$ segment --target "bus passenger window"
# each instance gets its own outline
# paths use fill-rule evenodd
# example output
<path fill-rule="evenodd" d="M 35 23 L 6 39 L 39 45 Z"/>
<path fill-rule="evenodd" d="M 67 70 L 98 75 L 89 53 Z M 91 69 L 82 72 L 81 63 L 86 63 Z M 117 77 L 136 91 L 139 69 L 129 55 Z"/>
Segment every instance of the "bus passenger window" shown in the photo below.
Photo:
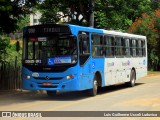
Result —
<path fill-rule="evenodd" d="M 103 42 L 107 44 L 104 45 L 105 55 L 108 56 L 114 56 L 115 53 L 113 52 L 115 52 L 114 48 L 115 50 L 114 45 L 115 44 L 114 37 L 113 36 L 109 36 L 105 35 L 104 40 L 106 42 Z"/>
<path fill-rule="evenodd" d="M 83 43 L 82 47 L 83 45 L 83 54 L 88 53 L 89 53 L 89 46 L 88 48 L 89 44 L 87 40 L 84 40 Z"/>
<path fill-rule="evenodd" d="M 79 45 L 80 53 L 81 55 L 85 54 L 89 54 L 90 53 L 90 49 L 89 45 L 90 47 L 89 42 L 89 38 L 87 34 L 80 34 L 79 37 Z"/>
<path fill-rule="evenodd" d="M 97 57 L 105 55 L 104 54 L 103 41 L 103 36 L 102 36 L 98 34 L 92 34 L 92 56 Z"/>
<path fill-rule="evenodd" d="M 142 56 L 142 44 L 141 40 L 138 40 L 137 43 L 137 54 L 138 56 Z"/>
<path fill-rule="evenodd" d="M 145 45 L 145 41 L 142 41 L 142 55 L 145 56 L 146 56 L 146 52 Z"/>
<path fill-rule="evenodd" d="M 89 32 L 81 31 L 79 31 L 78 35 L 79 49 L 80 52 L 79 56 L 80 64 L 81 66 L 85 64 L 85 63 L 88 59 L 90 55 L 90 43 Z"/>
<path fill-rule="evenodd" d="M 130 39 L 129 38 L 125 38 L 124 41 L 125 41 L 124 52 L 125 57 L 126 56 L 130 56 L 130 50 L 129 46 L 130 48 L 129 43 Z"/>
<path fill-rule="evenodd" d="M 116 49 L 115 50 L 116 56 L 122 56 L 122 47 L 123 49 L 122 42 L 122 38 L 118 37 L 115 38 L 116 42 Z"/>
<path fill-rule="evenodd" d="M 136 57 L 136 40 L 132 40 L 132 51 L 133 57 Z"/>

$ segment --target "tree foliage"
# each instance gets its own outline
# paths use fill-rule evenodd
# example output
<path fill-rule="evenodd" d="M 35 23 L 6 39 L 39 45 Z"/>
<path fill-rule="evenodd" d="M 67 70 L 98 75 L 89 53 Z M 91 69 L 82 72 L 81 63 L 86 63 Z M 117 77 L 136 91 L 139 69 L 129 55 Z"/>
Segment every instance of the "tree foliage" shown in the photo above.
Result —
<path fill-rule="evenodd" d="M 145 14 L 147 13 L 142 14 L 142 16 L 136 19 L 136 20 L 132 25 L 129 30 L 129 32 L 138 34 L 142 34 L 146 36 L 147 36 L 148 46 L 148 56 L 149 66 L 153 68 L 155 70 L 156 70 L 160 69 L 160 53 L 159 55 L 160 51 L 160 9 L 158 9 L 156 10 L 150 14 Z"/>
<path fill-rule="evenodd" d="M 0 21 L 1 19 L 0 26 L 0 34 L 7 33 L 9 33 L 15 31 L 17 27 L 17 22 L 25 15 L 30 13 L 31 12 L 31 8 L 37 4 L 38 0 L 25 0 L 25 3 L 23 3 L 23 0 L 0 0 Z"/>
<path fill-rule="evenodd" d="M 26 16 L 22 16 L 21 18 L 17 23 L 17 27 L 16 31 L 18 32 L 22 32 L 23 31 L 23 27 L 31 25 L 30 24 L 30 20 L 29 15 L 24 15 Z"/>
<path fill-rule="evenodd" d="M 60 19 L 63 19 L 67 17 L 69 22 L 74 24 L 83 25 L 85 20 L 85 24 L 88 24 L 89 18 L 89 1 L 87 0 L 67 0 L 69 1 L 63 0 L 56 0 L 52 1 L 50 0 L 46 0 L 38 7 L 41 13 L 42 13 L 42 17 L 40 21 L 40 22 L 45 24 L 46 23 L 56 23 L 60 21 Z"/>
<path fill-rule="evenodd" d="M 152 10 L 152 6 L 151 8 L 152 3 L 151 1 L 141 0 L 128 0 L 130 1 L 122 0 L 95 0 L 94 15 L 95 13 L 95 27 L 100 28 L 122 30 L 127 30 L 128 28 L 136 18 L 140 16 L 141 14 Z M 71 23 L 81 25 L 89 25 L 89 18 L 90 14 L 92 11 L 92 7 L 90 1 L 91 0 L 67 0 L 69 1 L 61 0 L 55 0 L 53 1 L 49 0 L 45 0 L 39 7 L 40 11 L 42 14 L 41 22 L 44 23 L 57 23 L 61 19 L 68 17 L 69 23 Z M 60 14 L 61 11 L 64 14 Z"/>
<path fill-rule="evenodd" d="M 8 48 L 10 39 L 8 37 L 4 36 L 2 37 L 0 37 L 0 62 L 1 62 L 5 61 L 4 57 L 5 57 L 7 46 Z"/>

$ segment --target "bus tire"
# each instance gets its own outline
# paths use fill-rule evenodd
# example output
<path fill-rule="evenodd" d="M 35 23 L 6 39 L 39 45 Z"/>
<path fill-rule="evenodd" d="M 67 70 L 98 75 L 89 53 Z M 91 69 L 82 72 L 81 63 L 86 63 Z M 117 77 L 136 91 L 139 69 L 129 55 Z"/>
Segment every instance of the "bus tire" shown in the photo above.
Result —
<path fill-rule="evenodd" d="M 50 97 L 52 97 L 56 95 L 56 91 L 47 91 L 47 95 Z"/>
<path fill-rule="evenodd" d="M 131 70 L 130 81 L 131 82 L 127 82 L 127 85 L 130 87 L 134 87 L 135 85 L 136 75 L 134 70 Z"/>
<path fill-rule="evenodd" d="M 88 90 L 88 94 L 91 96 L 96 96 L 97 94 L 98 85 L 97 78 L 95 75 L 93 81 L 93 85 L 92 89 L 90 89 Z"/>

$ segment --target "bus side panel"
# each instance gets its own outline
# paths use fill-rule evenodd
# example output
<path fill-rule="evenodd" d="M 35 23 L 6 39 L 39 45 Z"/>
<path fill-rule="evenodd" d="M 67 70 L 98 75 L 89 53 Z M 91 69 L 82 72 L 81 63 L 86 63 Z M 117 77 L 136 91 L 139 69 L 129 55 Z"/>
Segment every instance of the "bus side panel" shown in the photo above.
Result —
<path fill-rule="evenodd" d="M 93 74 L 91 72 L 91 66 L 92 68 L 90 58 L 85 64 L 79 67 L 79 78 L 78 76 L 79 82 L 80 90 L 83 90 L 88 89 L 92 87 L 92 82 Z"/>
<path fill-rule="evenodd" d="M 141 58 L 133 58 L 133 62 L 135 63 L 136 69 L 135 67 L 136 71 L 136 80 L 137 80 L 147 75 L 147 58 L 145 57 Z M 134 61 L 134 59 L 135 59 L 135 60 Z"/>
<path fill-rule="evenodd" d="M 137 80 L 147 75 L 147 61 L 146 57 L 140 58 L 117 58 L 113 57 L 115 58 L 106 58 L 105 61 L 105 67 L 104 71 L 105 75 L 105 86 L 113 85 L 116 84 L 120 83 L 129 82 L 130 80 L 130 76 L 132 68 L 133 69 L 135 69 L 136 75 L 136 80 Z"/>
<path fill-rule="evenodd" d="M 113 75 L 112 70 L 113 65 L 114 67 L 114 62 L 110 59 L 112 58 L 105 58 L 105 60 L 104 67 L 105 65 L 104 71 L 105 85 L 106 86 L 113 84 L 112 83 L 112 73 Z"/>
<path fill-rule="evenodd" d="M 107 86 L 117 84 L 126 82 L 130 80 L 130 77 L 129 79 L 131 69 L 130 66 L 130 59 L 128 58 L 119 58 L 113 57 L 111 58 L 106 58 L 105 61 L 105 85 Z"/>
<path fill-rule="evenodd" d="M 92 59 L 92 74 L 94 74 L 94 75 L 92 79 L 92 83 L 94 78 L 94 77 L 97 72 L 99 72 L 101 76 L 101 80 L 100 78 L 101 82 L 101 85 L 102 87 L 105 86 L 104 75 L 104 71 L 105 67 L 104 69 L 105 65 L 104 63 L 105 59 L 106 58 L 102 57 L 97 58 L 99 57 L 95 58 L 97 57 L 93 58 Z"/>
<path fill-rule="evenodd" d="M 122 66 L 122 62 L 125 61 L 123 58 L 117 58 L 113 57 L 111 58 L 105 58 L 105 67 L 104 72 L 105 70 L 105 86 L 107 86 L 116 84 L 121 83 L 127 81 L 126 72 L 126 70 L 124 70 L 124 66 Z"/>
<path fill-rule="evenodd" d="M 104 58 L 92 58 L 92 59 L 90 58 L 84 65 L 79 68 L 79 73 L 80 89 L 83 90 L 89 89 L 93 88 L 93 83 L 94 77 L 97 71 L 98 72 L 99 72 L 101 76 L 102 84 L 103 87 L 104 85 Z"/>

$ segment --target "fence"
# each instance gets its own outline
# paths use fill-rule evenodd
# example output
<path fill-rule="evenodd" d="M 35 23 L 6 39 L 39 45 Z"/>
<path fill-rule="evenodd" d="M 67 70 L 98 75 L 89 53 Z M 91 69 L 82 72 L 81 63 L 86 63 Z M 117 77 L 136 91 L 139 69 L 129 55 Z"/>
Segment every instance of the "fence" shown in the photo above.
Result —
<path fill-rule="evenodd" d="M 10 63 L 0 63 L 0 90 L 6 90 L 17 89 L 21 89 L 21 66 L 17 66 L 17 65 L 16 61 L 17 62 L 15 59 L 15 63 L 14 65 Z"/>

